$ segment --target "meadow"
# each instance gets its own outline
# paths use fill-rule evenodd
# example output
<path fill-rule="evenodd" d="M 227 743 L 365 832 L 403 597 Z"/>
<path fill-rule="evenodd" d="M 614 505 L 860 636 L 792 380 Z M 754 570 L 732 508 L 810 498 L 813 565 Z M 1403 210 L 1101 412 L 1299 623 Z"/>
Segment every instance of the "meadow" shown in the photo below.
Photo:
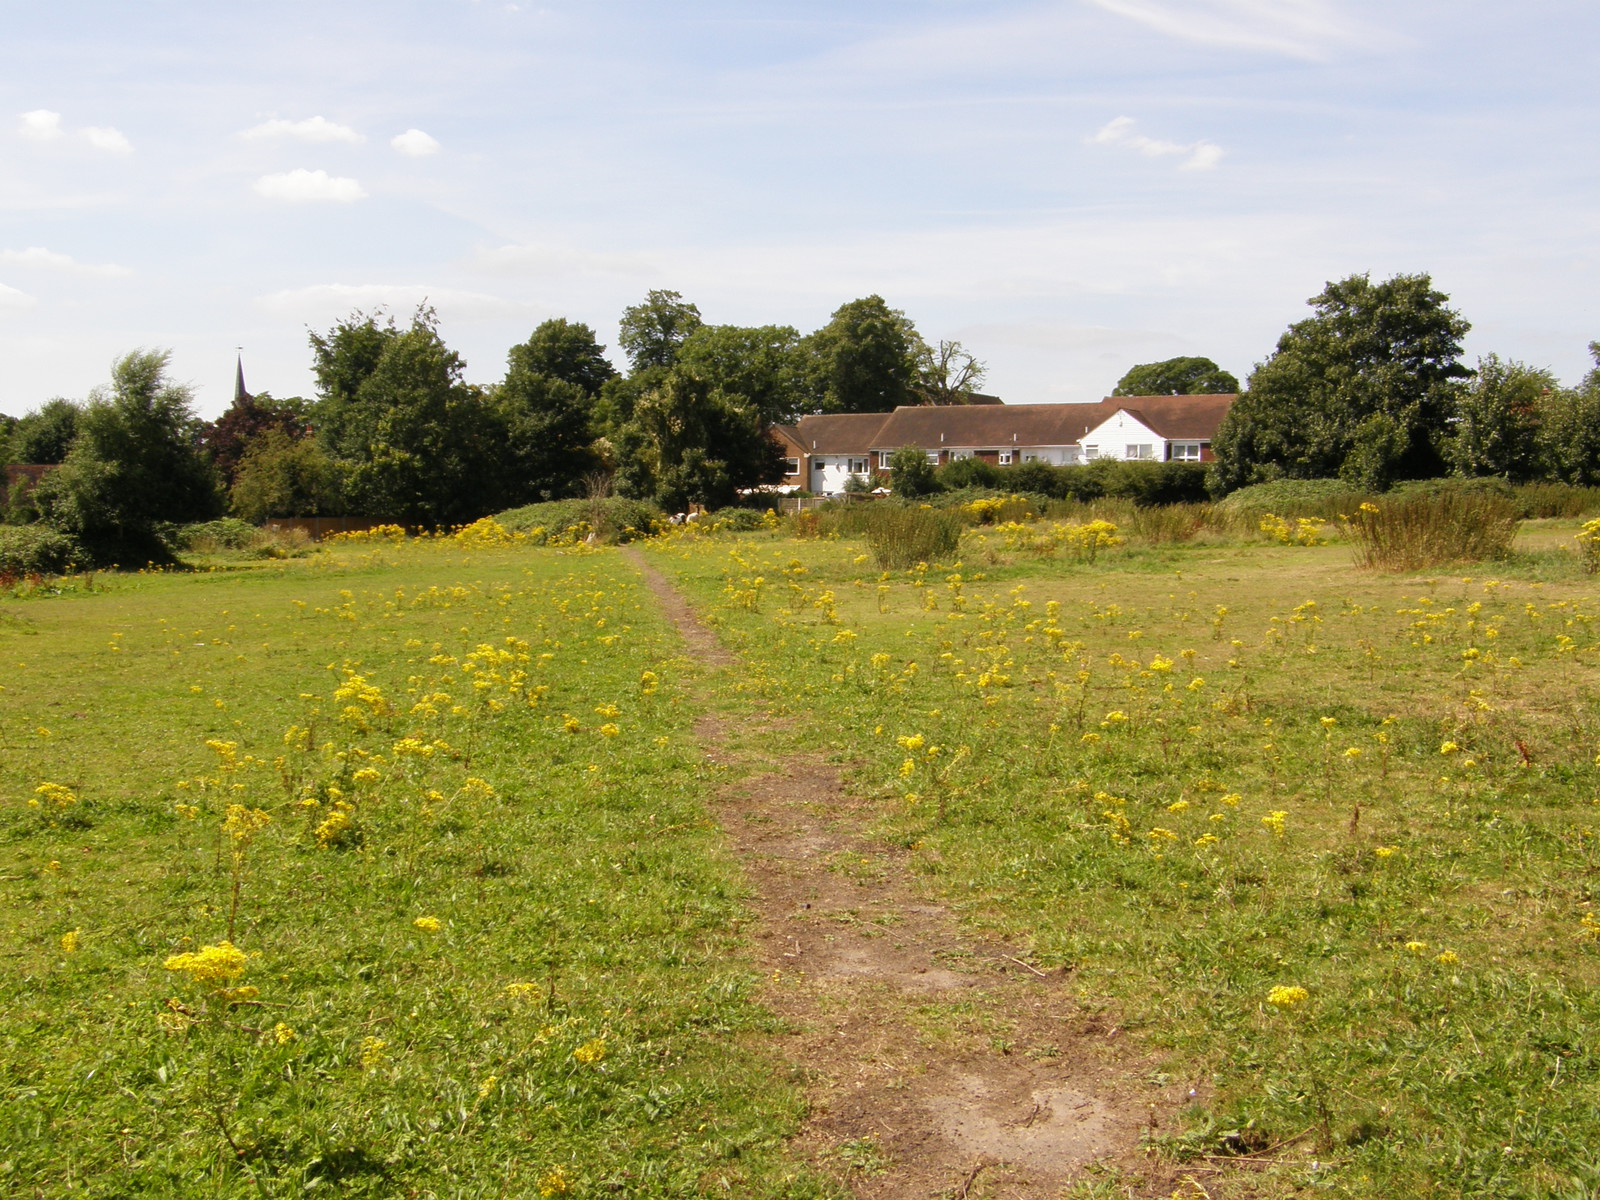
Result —
<path fill-rule="evenodd" d="M 720 676 L 691 661 L 619 551 L 479 540 L 347 543 L 306 558 L 190 573 L 103 577 L 0 602 L 0 881 L 10 927 L 1 1007 L 0 1189 L 22 1195 L 736 1195 L 829 1196 L 849 1185 L 783 1150 L 804 1117 L 802 1085 L 766 1044 L 773 1025 L 741 934 L 743 882 L 710 805 L 727 771 L 706 761 L 692 730 L 703 708 L 760 705 L 788 718 L 774 750 L 828 750 L 931 896 L 1070 979 L 1080 1005 L 1135 1034 L 1153 1086 L 1188 1081 L 1193 1100 L 1150 1144 L 1164 1162 L 1249 1165 L 1205 1180 L 1210 1195 L 1593 1196 L 1600 1180 L 1592 1130 L 1600 1073 L 1591 1033 L 1599 1016 L 1597 586 L 1571 550 L 1576 520 L 1525 523 L 1512 559 L 1422 575 L 1358 570 L 1349 547 L 1234 536 L 1156 545 L 1014 521 L 966 531 L 946 562 L 882 571 L 865 540 L 779 524 L 744 533 L 683 530 L 641 544 L 741 659 Z M 1076 1195 L 1128 1195 L 1138 1178 L 1090 1174 Z"/>

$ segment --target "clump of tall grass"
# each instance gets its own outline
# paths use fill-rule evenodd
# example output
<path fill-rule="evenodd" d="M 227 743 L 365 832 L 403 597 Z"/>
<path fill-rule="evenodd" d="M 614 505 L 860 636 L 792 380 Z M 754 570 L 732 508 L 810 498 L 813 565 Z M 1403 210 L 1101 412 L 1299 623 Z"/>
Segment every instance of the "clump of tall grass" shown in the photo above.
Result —
<path fill-rule="evenodd" d="M 1388 571 L 1418 570 L 1441 565 L 1503 558 L 1509 555 L 1519 524 L 1517 504 L 1505 497 L 1486 493 L 1446 490 L 1384 500 L 1381 504 L 1364 500 L 1340 520 L 1352 544 L 1357 564 L 1363 568 Z"/>
<path fill-rule="evenodd" d="M 1127 526 L 1132 535 L 1148 545 L 1176 544 L 1191 541 L 1208 525 L 1212 506 L 1205 504 L 1173 504 L 1161 506 L 1133 506 L 1127 516 Z"/>
<path fill-rule="evenodd" d="M 859 519 L 865 539 L 880 568 L 884 570 L 904 570 L 923 562 L 932 563 L 950 559 L 957 549 L 965 522 L 960 513 L 947 510 L 886 504 L 875 504 L 861 512 Z"/>
<path fill-rule="evenodd" d="M 1531 519 L 1546 518 L 1572 518 L 1600 513 L 1600 488 L 1586 487 L 1555 483 L 1517 485 L 1512 491 L 1522 517 Z"/>

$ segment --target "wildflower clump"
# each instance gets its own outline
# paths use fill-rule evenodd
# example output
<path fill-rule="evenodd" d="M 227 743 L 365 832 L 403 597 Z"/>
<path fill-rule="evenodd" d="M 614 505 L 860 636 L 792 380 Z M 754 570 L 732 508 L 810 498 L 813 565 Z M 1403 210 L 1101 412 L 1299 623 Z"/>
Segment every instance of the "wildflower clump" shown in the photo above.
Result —
<path fill-rule="evenodd" d="M 78 798 L 72 789 L 64 785 L 52 782 L 43 782 L 34 789 L 36 798 L 29 801 L 29 807 L 50 807 L 58 811 L 64 811 L 76 804 Z"/>
<path fill-rule="evenodd" d="M 1595 518 L 1584 523 L 1575 537 L 1578 543 L 1580 559 L 1586 572 L 1591 575 L 1600 573 L 1600 518 Z"/>
<path fill-rule="evenodd" d="M 187 973 L 192 983 L 221 988 L 231 983 L 243 974 L 248 964 L 248 955 L 225 939 L 218 944 L 204 946 L 197 952 L 185 952 L 168 957 L 164 964 L 166 970 Z"/>
<path fill-rule="evenodd" d="M 1305 987 L 1277 985 L 1270 989 L 1266 999 L 1268 1003 L 1281 1010 L 1287 1011 L 1297 1009 L 1309 999 L 1309 993 Z"/>

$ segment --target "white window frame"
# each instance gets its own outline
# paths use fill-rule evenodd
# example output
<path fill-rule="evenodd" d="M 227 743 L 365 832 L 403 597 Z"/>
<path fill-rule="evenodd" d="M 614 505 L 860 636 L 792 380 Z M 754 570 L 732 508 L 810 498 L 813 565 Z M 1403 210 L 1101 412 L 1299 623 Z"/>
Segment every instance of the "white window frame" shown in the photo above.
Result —
<path fill-rule="evenodd" d="M 941 451 L 932 450 L 925 452 L 930 465 L 939 466 L 941 459 Z"/>
<path fill-rule="evenodd" d="M 785 457 L 785 476 L 797 476 L 801 473 L 800 459 L 796 457 Z"/>
<path fill-rule="evenodd" d="M 1092 461 L 1100 458 L 1100 449 L 1098 445 L 1087 445 L 1083 447 L 1083 457 L 1085 461 Z"/>
<path fill-rule="evenodd" d="M 1198 462 L 1203 461 L 1203 444 L 1199 442 L 1173 442 L 1171 446 L 1171 460 L 1183 462 Z"/>
<path fill-rule="evenodd" d="M 849 474 L 854 475 L 865 475 L 868 470 L 868 465 L 869 461 L 867 457 L 849 457 L 847 461 L 847 469 Z"/>
<path fill-rule="evenodd" d="M 878 451 L 879 469 L 886 472 L 892 470 L 891 459 L 894 452 L 886 450 Z"/>
<path fill-rule="evenodd" d="M 1126 444 L 1124 460 L 1133 461 L 1148 461 L 1154 459 L 1154 444 Z"/>
<path fill-rule="evenodd" d="M 1014 452 L 1010 450 L 1000 450 L 997 457 L 998 465 L 1003 466 L 1008 466 L 1013 464 L 1014 458 Z"/>

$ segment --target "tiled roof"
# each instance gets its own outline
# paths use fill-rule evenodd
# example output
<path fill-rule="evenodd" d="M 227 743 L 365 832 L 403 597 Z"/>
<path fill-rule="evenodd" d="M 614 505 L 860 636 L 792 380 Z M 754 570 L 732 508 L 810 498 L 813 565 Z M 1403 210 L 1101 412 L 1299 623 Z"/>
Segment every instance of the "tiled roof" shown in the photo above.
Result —
<path fill-rule="evenodd" d="M 874 442 L 875 435 L 891 414 L 869 413 L 865 414 L 820 414 L 802 417 L 793 427 L 786 427 L 789 433 L 807 453 L 824 454 L 864 454 Z"/>
<path fill-rule="evenodd" d="M 1212 437 L 1231 405 L 1238 397 L 1234 394 L 1212 395 L 1114 397 L 1101 402 L 1106 414 L 1101 420 L 1109 419 L 1119 408 L 1127 411 L 1156 433 L 1167 439 L 1189 439 L 1206 440 Z"/>
<path fill-rule="evenodd" d="M 949 447 L 979 449 L 1019 445 L 1042 446 L 1064 446 L 1076 443 L 1084 430 L 1099 422 L 1089 418 L 1101 410 L 1098 404 L 1039 404 L 987 406 L 901 407 L 891 414 L 872 442 L 873 448 L 892 449 L 911 443 L 927 450 Z"/>

